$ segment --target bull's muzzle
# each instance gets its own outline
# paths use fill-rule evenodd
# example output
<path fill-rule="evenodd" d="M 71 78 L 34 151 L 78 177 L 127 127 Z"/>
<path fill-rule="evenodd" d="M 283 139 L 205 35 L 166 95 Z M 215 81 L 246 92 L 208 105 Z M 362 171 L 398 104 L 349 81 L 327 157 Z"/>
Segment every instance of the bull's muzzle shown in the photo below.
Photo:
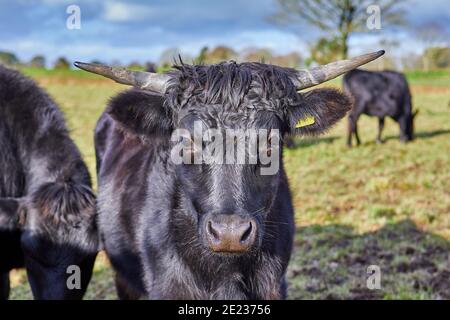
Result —
<path fill-rule="evenodd" d="M 205 219 L 204 228 L 205 228 L 204 233 L 207 244 L 212 251 L 222 253 L 243 253 L 249 251 L 255 243 L 257 232 L 257 224 L 255 220 L 250 217 L 245 217 L 235 214 L 214 214 Z"/>

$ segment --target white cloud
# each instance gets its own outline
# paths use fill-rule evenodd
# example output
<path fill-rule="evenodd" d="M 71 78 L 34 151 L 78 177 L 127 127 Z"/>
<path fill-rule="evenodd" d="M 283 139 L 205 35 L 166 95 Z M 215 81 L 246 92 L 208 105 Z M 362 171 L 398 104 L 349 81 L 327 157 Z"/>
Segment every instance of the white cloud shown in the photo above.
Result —
<path fill-rule="evenodd" d="M 274 29 L 245 31 L 236 33 L 232 32 L 225 34 L 220 38 L 212 36 L 204 37 L 177 38 L 176 44 L 172 45 L 162 42 L 144 42 L 140 45 L 120 46 L 103 42 L 84 42 L 73 41 L 57 42 L 49 40 L 47 41 L 37 38 L 33 39 L 22 39 L 0 42 L 0 50 L 7 50 L 14 47 L 20 59 L 24 61 L 30 60 L 32 56 L 36 54 L 45 53 L 47 60 L 50 64 L 60 56 L 64 56 L 72 61 L 76 60 L 89 61 L 96 59 L 107 62 L 114 60 L 118 60 L 125 64 L 135 60 L 143 62 L 151 60 L 157 62 L 162 52 L 169 47 L 178 47 L 182 53 L 193 57 L 197 56 L 201 48 L 205 46 L 213 47 L 219 45 L 226 45 L 232 47 L 237 50 L 240 50 L 251 47 L 264 47 L 272 50 L 277 54 L 284 54 L 293 51 L 300 52 L 303 56 L 307 55 L 307 48 L 305 43 L 298 37 L 292 34 Z M 189 63 L 192 61 L 185 61 Z"/>
<path fill-rule="evenodd" d="M 109 1 L 105 3 L 103 16 L 107 21 L 116 22 L 139 21 L 147 19 L 156 13 L 154 8 L 148 5 L 132 4 L 120 2 L 115 2 Z"/>

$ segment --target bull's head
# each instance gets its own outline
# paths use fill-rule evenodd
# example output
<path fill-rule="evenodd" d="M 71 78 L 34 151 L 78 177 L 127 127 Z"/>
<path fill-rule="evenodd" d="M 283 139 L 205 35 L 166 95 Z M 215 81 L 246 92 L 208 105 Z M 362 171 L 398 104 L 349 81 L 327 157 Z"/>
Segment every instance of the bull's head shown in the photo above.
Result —
<path fill-rule="evenodd" d="M 276 218 L 269 213 L 288 209 L 279 207 L 273 208 L 275 200 L 283 196 L 278 193 L 280 183 L 285 180 L 283 170 L 266 170 L 270 165 L 262 160 L 268 156 L 281 158 L 281 148 L 274 148 L 284 134 L 318 134 L 326 130 L 344 116 L 351 106 L 346 96 L 333 89 L 318 89 L 302 94 L 298 91 L 327 81 L 380 57 L 385 51 L 380 51 L 302 71 L 257 63 L 246 63 L 238 64 L 231 62 L 208 66 L 192 66 L 181 64 L 172 73 L 162 74 L 134 71 L 119 68 L 75 62 L 76 67 L 102 75 L 118 82 L 156 93 L 151 99 L 145 92 L 136 93 L 134 102 L 127 101 L 126 97 L 122 96 L 123 102 L 108 110 L 109 114 L 126 128 L 135 133 L 160 137 L 161 133 L 170 138 L 179 129 L 195 139 L 188 138 L 184 155 L 193 162 L 181 162 L 176 168 L 178 194 L 182 199 L 184 212 L 178 218 L 198 227 L 195 237 L 206 247 L 215 252 L 242 253 L 258 248 L 266 234 L 274 236 L 278 231 L 269 232 L 268 228 L 277 226 Z M 224 143 L 226 150 L 230 142 L 234 146 L 247 139 L 250 130 L 258 130 L 269 134 L 263 139 L 252 140 L 259 148 L 253 162 L 229 163 L 221 156 L 222 162 L 206 162 L 212 158 L 210 153 L 195 163 L 196 156 L 208 149 L 204 141 Z M 243 130 L 229 140 L 227 129 Z M 242 159 L 247 160 L 253 157 L 248 147 L 242 154 Z M 180 144 L 179 139 L 171 139 L 174 151 Z M 204 140 L 195 141 L 196 127 Z M 287 197 L 282 203 L 291 203 Z M 198 242 L 189 240 L 190 245 Z"/>
<path fill-rule="evenodd" d="M 20 232 L 20 243 L 24 256 L 24 261 L 33 295 L 35 299 L 82 299 L 90 279 L 95 258 L 98 248 L 98 240 L 95 219 L 95 197 L 92 191 L 88 186 L 57 183 L 49 183 L 43 185 L 31 195 L 18 198 L 0 198 L 0 232 Z M 80 274 L 75 274 L 73 288 L 68 276 L 75 272 Z"/>

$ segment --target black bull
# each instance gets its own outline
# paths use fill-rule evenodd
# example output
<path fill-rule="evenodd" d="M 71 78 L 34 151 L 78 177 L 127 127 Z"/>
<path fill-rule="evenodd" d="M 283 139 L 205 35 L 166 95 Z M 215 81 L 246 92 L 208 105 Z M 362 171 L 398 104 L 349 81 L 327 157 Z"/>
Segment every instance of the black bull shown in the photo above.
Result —
<path fill-rule="evenodd" d="M 233 62 L 210 66 L 179 66 L 170 74 L 161 75 L 94 66 L 89 67 L 125 84 L 133 84 L 152 92 L 134 90 L 123 93 L 112 101 L 97 124 L 95 139 L 99 180 L 98 221 L 106 250 L 117 273 L 116 282 L 120 298 L 133 298 L 145 295 L 151 298 L 282 298 L 286 295 L 285 273 L 291 252 L 294 228 L 292 204 L 282 161 L 282 149 L 275 148 L 279 136 L 268 138 L 270 145 L 264 152 L 276 155 L 279 160 L 279 170 L 270 174 L 260 174 L 266 166 L 259 157 L 257 163 L 246 165 L 228 165 L 213 163 L 177 164 L 172 161 L 171 151 L 178 142 L 172 141 L 171 136 L 176 127 L 191 131 L 195 122 L 220 131 L 231 128 L 278 131 L 282 134 L 317 134 L 326 130 L 344 116 L 351 106 L 346 96 L 335 90 L 321 89 L 302 94 L 297 91 L 326 81 L 382 55 L 382 51 L 302 71 L 255 63 L 237 64 Z M 11 268 L 26 266 L 34 298 L 49 299 L 72 299 L 81 298 L 88 284 L 98 247 L 95 214 L 95 198 L 91 190 L 89 174 L 76 147 L 69 137 L 62 115 L 53 101 L 30 80 L 13 71 L 0 68 L 0 145 L 2 150 L 0 192 L 0 295 L 6 299 L 9 292 L 8 274 Z M 73 289 L 68 283 L 68 272 L 80 268 L 80 287 Z M 198 146 L 191 145 L 190 155 L 196 155 Z"/>
<path fill-rule="evenodd" d="M 259 165 L 199 164 L 174 164 L 169 156 L 173 144 L 171 134 L 175 128 L 191 128 L 194 121 L 201 121 L 207 128 L 279 129 L 281 134 L 319 134 L 341 119 L 350 108 L 350 102 L 343 94 L 331 89 L 317 89 L 304 94 L 298 93 L 292 80 L 295 76 L 294 70 L 256 63 L 237 64 L 232 62 L 211 66 L 177 66 L 165 95 L 139 90 L 126 91 L 113 99 L 97 124 L 95 136 L 98 177 L 98 201 L 99 227 L 106 251 L 116 272 L 116 286 L 120 298 L 127 299 L 145 296 L 154 299 L 275 299 L 286 297 L 285 273 L 291 253 L 294 232 L 293 209 L 288 184 L 282 162 L 276 174 L 264 176 L 259 173 Z M 316 122 L 304 127 L 296 128 L 297 121 L 312 115 Z"/>
<path fill-rule="evenodd" d="M 414 136 L 414 118 L 417 112 L 412 113 L 412 106 L 411 95 L 407 81 L 404 75 L 400 73 L 392 71 L 387 71 L 375 72 L 360 70 L 354 70 L 349 72 L 344 76 L 343 83 L 345 92 L 352 96 L 354 100 L 353 107 L 348 116 L 348 137 L 347 142 L 348 146 L 352 146 L 352 136 L 354 135 L 359 146 L 360 140 L 357 128 L 357 121 L 361 114 L 378 117 L 379 123 L 378 134 L 376 140 L 379 144 L 382 140 L 382 133 L 385 121 L 385 117 L 390 117 L 399 123 L 400 129 L 400 140 L 405 142 L 413 140 Z"/>
<path fill-rule="evenodd" d="M 88 172 L 75 145 L 69 137 L 62 115 L 55 103 L 34 82 L 15 71 L 0 66 L 0 299 L 9 298 L 9 271 L 13 268 L 26 267 L 28 277 L 34 297 L 38 299 L 81 299 L 89 282 L 98 246 L 98 238 L 95 221 L 95 201 Z M 72 273 L 81 276 L 71 282 L 69 278 Z"/>

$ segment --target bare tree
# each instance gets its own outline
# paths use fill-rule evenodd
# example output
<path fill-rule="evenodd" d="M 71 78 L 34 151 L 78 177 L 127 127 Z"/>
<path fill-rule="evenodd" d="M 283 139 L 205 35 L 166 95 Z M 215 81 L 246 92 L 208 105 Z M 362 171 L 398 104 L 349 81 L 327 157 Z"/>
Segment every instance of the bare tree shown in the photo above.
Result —
<path fill-rule="evenodd" d="M 305 22 L 318 28 L 330 36 L 338 39 L 342 57 L 347 59 L 348 53 L 348 43 L 350 35 L 355 32 L 359 32 L 367 30 L 367 20 L 369 16 L 367 12 L 367 8 L 372 5 L 378 6 L 384 28 L 389 25 L 402 24 L 405 22 L 403 18 L 404 13 L 399 4 L 405 0 L 275 0 L 278 5 L 278 12 L 269 18 L 270 21 L 280 24 L 300 24 Z"/>

